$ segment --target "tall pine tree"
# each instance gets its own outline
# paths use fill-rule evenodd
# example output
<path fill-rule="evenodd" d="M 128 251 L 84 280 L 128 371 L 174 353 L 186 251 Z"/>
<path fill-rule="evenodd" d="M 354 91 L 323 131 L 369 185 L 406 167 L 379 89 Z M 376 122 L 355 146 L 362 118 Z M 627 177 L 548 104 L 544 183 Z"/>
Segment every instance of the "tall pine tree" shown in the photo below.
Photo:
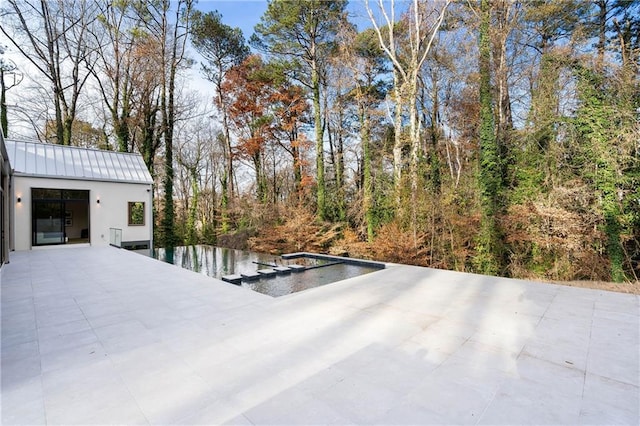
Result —
<path fill-rule="evenodd" d="M 283 0 L 273 0 L 269 5 L 259 24 L 255 28 L 255 33 L 250 40 L 251 44 L 273 56 L 286 62 L 292 75 L 311 91 L 313 110 L 316 150 L 317 206 L 317 217 L 322 220 L 327 216 L 324 157 L 324 132 L 322 119 L 320 91 L 322 75 L 324 74 L 324 60 L 331 52 L 339 21 L 346 19 L 345 10 L 347 2 L 343 0 L 311 0 L 305 1 Z"/>

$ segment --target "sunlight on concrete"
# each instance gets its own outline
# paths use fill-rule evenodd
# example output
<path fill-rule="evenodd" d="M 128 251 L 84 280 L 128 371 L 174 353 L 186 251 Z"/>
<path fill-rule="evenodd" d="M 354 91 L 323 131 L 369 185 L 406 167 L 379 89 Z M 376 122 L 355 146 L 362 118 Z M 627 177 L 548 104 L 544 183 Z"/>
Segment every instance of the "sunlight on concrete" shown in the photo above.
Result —
<path fill-rule="evenodd" d="M 512 424 L 639 423 L 639 296 L 398 265 L 373 273 L 280 298 L 266 296 L 123 250 L 87 247 L 62 250 L 15 252 L 1 271 L 2 323 L 2 424 Z"/>

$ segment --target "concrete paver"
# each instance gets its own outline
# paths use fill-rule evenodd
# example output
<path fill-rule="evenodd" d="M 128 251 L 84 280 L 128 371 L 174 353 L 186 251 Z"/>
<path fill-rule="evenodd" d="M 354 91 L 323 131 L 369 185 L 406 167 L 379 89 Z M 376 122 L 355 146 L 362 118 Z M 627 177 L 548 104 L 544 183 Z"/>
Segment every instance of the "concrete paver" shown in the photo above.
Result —
<path fill-rule="evenodd" d="M 374 273 L 275 299 L 113 247 L 87 247 L 11 253 L 11 262 L 1 269 L 2 367 L 2 424 L 561 424 L 638 424 L 640 420 L 640 300 L 639 296 L 397 265 Z"/>

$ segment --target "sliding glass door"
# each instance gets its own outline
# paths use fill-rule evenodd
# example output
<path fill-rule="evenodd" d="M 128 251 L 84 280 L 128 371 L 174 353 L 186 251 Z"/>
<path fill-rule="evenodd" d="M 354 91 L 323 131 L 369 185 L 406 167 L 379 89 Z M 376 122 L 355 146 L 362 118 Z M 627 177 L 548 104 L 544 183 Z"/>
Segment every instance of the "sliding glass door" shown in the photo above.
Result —
<path fill-rule="evenodd" d="M 89 209 L 88 205 L 89 191 L 83 190 L 67 190 L 32 188 L 32 245 L 37 246 L 44 245 L 65 244 L 71 242 L 89 242 Z"/>
<path fill-rule="evenodd" d="M 33 200 L 34 234 L 34 245 L 62 244 L 65 243 L 64 216 L 64 202 Z"/>

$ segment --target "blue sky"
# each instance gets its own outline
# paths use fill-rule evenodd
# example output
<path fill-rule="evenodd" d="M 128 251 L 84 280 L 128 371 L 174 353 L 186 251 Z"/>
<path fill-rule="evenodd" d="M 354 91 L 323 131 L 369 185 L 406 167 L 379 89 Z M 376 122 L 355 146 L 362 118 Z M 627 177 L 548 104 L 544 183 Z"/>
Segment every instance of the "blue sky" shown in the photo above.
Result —
<path fill-rule="evenodd" d="M 242 30 L 246 40 L 252 35 L 254 26 L 259 22 L 267 7 L 267 2 L 263 0 L 200 0 L 196 5 L 196 9 L 206 12 L 216 10 L 222 14 L 222 22 L 232 27 L 238 27 Z"/>
<path fill-rule="evenodd" d="M 250 38 L 253 33 L 254 26 L 259 22 L 261 17 L 266 10 L 268 4 L 266 0 L 200 0 L 196 5 L 196 9 L 206 12 L 216 10 L 220 12 L 222 16 L 222 22 L 232 27 L 238 27 L 242 30 L 246 40 Z M 360 29 L 370 26 L 370 22 L 366 10 L 364 0 L 351 0 L 348 4 L 347 9 L 349 13 L 351 21 L 357 24 Z M 404 9 L 408 0 L 396 0 L 397 5 L 395 9 Z M 377 0 L 370 0 L 371 8 L 375 11 L 377 8 Z"/>
<path fill-rule="evenodd" d="M 238 27 L 242 30 L 247 44 L 254 31 L 254 28 L 266 10 L 269 3 L 265 0 L 199 0 L 196 4 L 195 9 L 205 12 L 216 10 L 221 13 L 223 23 L 232 27 Z M 200 70 L 198 55 L 193 51 L 193 56 L 197 63 L 190 71 L 189 86 L 207 98 L 212 98 L 214 94 L 212 85 L 203 79 Z M 365 6 L 365 0 L 350 0 L 347 7 L 351 22 L 356 23 L 359 29 L 361 30 L 371 25 Z M 396 11 L 406 8 L 408 0 L 396 0 Z M 370 0 L 371 7 L 377 16 L 378 0 Z M 386 6 L 390 5 L 388 0 L 383 0 Z M 396 12 L 397 17 L 400 12 Z"/>

